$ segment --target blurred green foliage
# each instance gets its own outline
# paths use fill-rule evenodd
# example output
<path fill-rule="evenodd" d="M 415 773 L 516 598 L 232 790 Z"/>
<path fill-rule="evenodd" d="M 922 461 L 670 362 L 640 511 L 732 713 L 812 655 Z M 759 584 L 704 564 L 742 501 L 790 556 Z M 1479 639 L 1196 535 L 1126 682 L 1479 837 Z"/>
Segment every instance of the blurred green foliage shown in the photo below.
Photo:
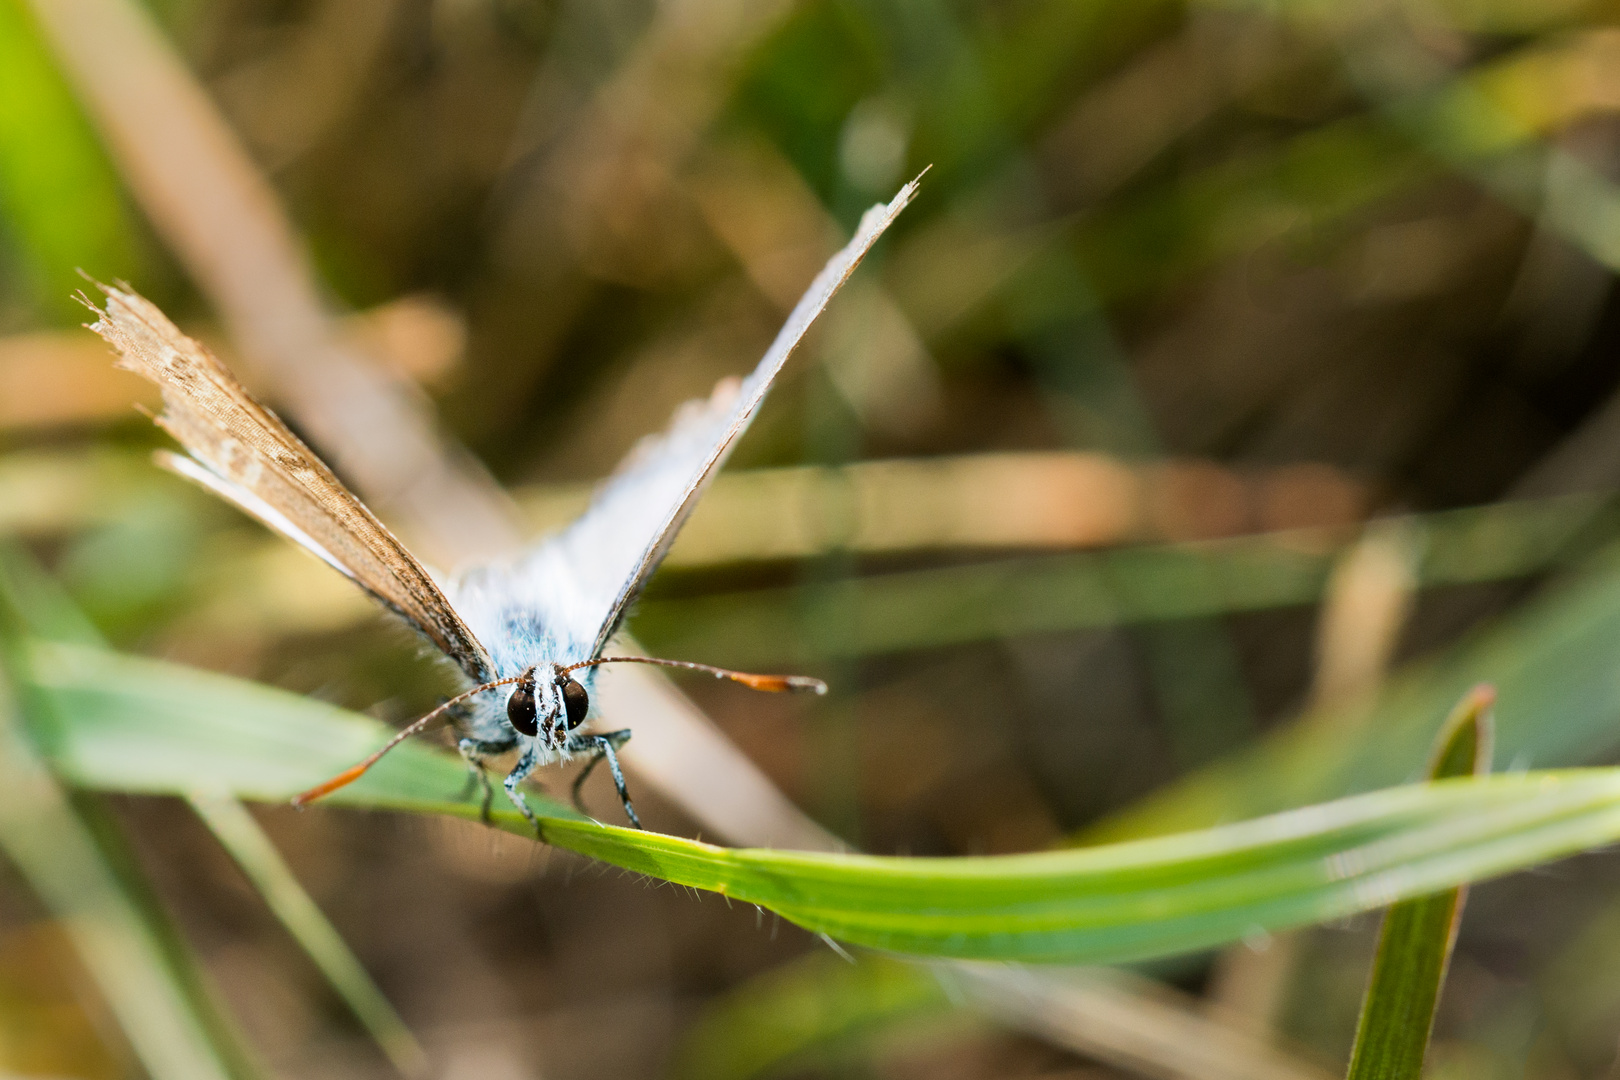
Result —
<path fill-rule="evenodd" d="M 885 515 L 929 518 L 936 487 L 878 506 L 821 497 L 815 557 L 670 567 L 634 617 L 640 640 L 691 660 L 820 671 L 836 685 L 822 709 L 695 690 L 718 724 L 776 784 L 870 850 L 961 857 L 1209 828 L 1415 780 L 1447 708 L 1475 681 L 1500 687 L 1497 767 L 1512 772 L 1613 759 L 1620 633 L 1613 525 L 1620 243 L 1620 31 L 1608 0 L 1411 0 L 1366 4 L 1061 0 L 434 0 L 168 0 L 149 5 L 307 238 L 331 301 L 372 310 L 410 293 L 440 297 L 450 328 L 343 323 L 374 359 L 418 380 L 453 432 L 511 484 L 581 483 L 601 475 L 682 400 L 749 366 L 806 279 L 865 206 L 927 167 L 922 195 L 831 317 L 738 455 L 747 465 L 843 462 L 1026 450 L 1092 450 L 1151 478 L 1117 497 L 1135 515 L 1093 551 L 839 545 Z M 380 726 L 432 705 L 441 673 L 271 558 L 254 529 L 128 464 L 154 437 L 96 407 L 100 359 L 74 365 L 70 338 L 36 334 L 75 321 L 75 275 L 153 277 L 139 178 L 117 175 L 104 113 L 76 103 L 24 0 L 0 2 L 0 514 L 124 655 L 86 647 L 61 604 L 30 634 L 82 644 L 34 647 L 60 716 L 16 695 L 41 754 L 8 753 L 63 836 L 128 834 L 127 859 L 67 841 L 138 940 L 189 941 L 279 1073 L 388 1069 L 348 1048 L 355 1009 L 412 1059 L 382 990 L 448 1073 L 655 1076 L 672 1046 L 686 1075 L 803 1068 L 817 1075 L 908 1076 L 883 1043 L 918 1015 L 959 1006 L 912 967 L 804 962 L 813 938 L 753 930 L 753 913 L 492 856 L 505 840 L 354 814 L 219 811 L 240 863 L 162 798 L 219 776 L 240 796 L 274 798 L 369 749 Z M 1475 889 L 1436 1025 L 1435 1076 L 1607 1077 L 1620 1010 L 1613 874 L 1600 856 Z M 1336 922 L 1260 953 L 1235 914 L 1210 941 L 1248 941 L 1155 970 L 1253 1028 L 1299 1040 L 1297 1068 L 1343 1061 L 1371 944 L 1366 924 Z M 800 896 L 808 863 L 602 830 L 545 801 L 574 846 L 697 885 L 736 884 L 818 928 L 837 921 Z M 416 745 L 350 792 L 352 804 L 466 812 L 456 763 Z M 0 891 L 0 962 L 52 938 L 51 884 L 14 827 L 3 840 L 28 884 Z M 247 1070 L 173 949 L 146 972 L 152 1001 L 191 998 L 202 1048 Z M 950 1062 L 960 1076 L 1058 1075 L 1075 1064 L 962 1027 L 984 1061 Z M 1390 523 L 1409 531 L 1411 572 L 1380 581 L 1355 554 Z M 232 358 L 204 295 L 159 283 L 181 320 Z M 1131 899 L 1138 954 L 1179 948 L 1145 892 Z M 121 991 L 102 988 L 60 1030 L 93 1030 Z M 1340 481 L 1284 491 L 1266 478 L 1300 464 Z M 57 1005 L 0 993 L 0 1027 Z M 1323 507 L 1349 483 L 1367 497 L 1347 518 Z M 1500 783 L 1532 815 L 1536 781 L 1512 775 Z M 194 668 L 214 668 L 315 696 L 294 698 Z M 893 1053 L 920 1074 L 942 1066 L 914 1047 Z M 1356 671 L 1353 694 L 1325 677 L 1341 660 Z M 670 830 L 698 828 L 647 794 Z M 148 795 L 84 796 L 73 782 Z M 249 884 L 283 902 L 241 906 Z M 130 1052 L 110 1036 L 101 1068 Z M 803 1055 L 843 1039 L 849 1054 Z"/>
<path fill-rule="evenodd" d="M 110 278 L 133 275 L 137 251 L 118 182 L 99 141 L 88 125 L 34 25 L 26 0 L 5 0 L 0 5 L 0 127 L 0 225 L 12 240 L 9 253 L 18 261 L 18 280 L 32 309 L 54 323 L 69 323 L 81 309 L 70 299 L 81 283 L 74 270 L 83 267 Z"/>

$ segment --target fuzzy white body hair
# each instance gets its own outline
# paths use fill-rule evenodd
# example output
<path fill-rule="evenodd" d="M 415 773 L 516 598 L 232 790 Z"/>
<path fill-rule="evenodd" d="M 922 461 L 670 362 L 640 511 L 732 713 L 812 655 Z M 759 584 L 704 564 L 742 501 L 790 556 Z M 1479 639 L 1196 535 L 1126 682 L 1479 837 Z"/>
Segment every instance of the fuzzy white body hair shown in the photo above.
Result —
<path fill-rule="evenodd" d="M 452 606 L 488 650 L 499 678 L 513 677 L 532 667 L 566 666 L 594 658 L 604 634 L 614 629 L 624 612 L 621 598 L 675 509 L 704 478 L 704 466 L 732 421 L 738 387 L 733 379 L 707 401 L 687 403 L 666 433 L 644 439 L 615 475 L 602 485 L 588 510 L 563 531 L 550 535 L 513 561 L 469 568 L 445 585 Z M 505 694 L 491 693 L 477 698 L 471 716 L 474 737 L 493 740 L 506 725 Z M 587 668 L 575 675 L 588 692 L 593 688 L 595 668 Z"/>
<path fill-rule="evenodd" d="M 590 594 L 573 561 L 578 543 L 571 529 L 548 539 L 512 563 L 485 565 L 466 571 L 448 583 L 447 591 L 452 603 L 479 639 L 491 643 L 490 652 L 498 677 L 508 678 L 532 668 L 564 667 L 591 658 L 591 648 L 601 624 L 606 602 Z M 480 695 L 472 701 L 467 732 L 474 738 L 493 743 L 514 736 L 505 711 L 509 688 Z M 569 757 L 565 749 L 544 740 L 518 736 L 534 744 L 542 765 Z M 549 680 L 537 677 L 535 688 L 540 715 L 560 706 Z M 574 676 L 589 693 L 594 687 L 595 668 L 585 668 Z"/>

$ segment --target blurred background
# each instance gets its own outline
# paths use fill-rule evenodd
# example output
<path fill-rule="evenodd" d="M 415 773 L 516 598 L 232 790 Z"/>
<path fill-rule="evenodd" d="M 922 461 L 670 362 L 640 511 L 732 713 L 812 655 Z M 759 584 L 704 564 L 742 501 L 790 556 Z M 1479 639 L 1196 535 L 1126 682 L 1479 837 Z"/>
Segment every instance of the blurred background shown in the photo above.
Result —
<path fill-rule="evenodd" d="M 825 677 L 828 698 L 784 700 L 702 682 L 688 692 L 770 783 L 846 844 L 889 854 L 1003 853 L 1242 817 L 1407 779 L 1445 709 L 1474 678 L 1501 685 L 1501 769 L 1613 760 L 1620 707 L 1616 489 L 1620 484 L 1620 8 L 1595 0 L 404 0 L 0 0 L 0 529 L 41 564 L 114 646 L 269 682 L 399 722 L 450 684 L 348 584 L 238 514 L 151 467 L 153 389 L 113 367 L 71 295 L 91 276 L 127 280 L 229 361 L 432 563 L 450 568 L 567 521 L 622 456 L 681 402 L 752 366 L 801 292 L 865 209 L 926 168 L 919 196 L 813 334 L 652 585 L 629 628 L 656 655 Z M 461 822 L 255 807 L 253 817 L 426 1050 L 429 1075 L 457 1077 L 1194 1077 L 1184 1055 L 1214 1028 L 1273 1049 L 1267 1076 L 1326 1076 L 1343 1069 L 1376 920 L 1279 935 L 1118 975 L 1100 1036 L 1094 997 L 1047 1026 L 939 992 L 890 993 L 795 927 Z M 1620 865 L 1596 856 L 1475 889 L 1437 1030 L 1436 1072 L 1458 1077 L 1613 1077 L 1620 1043 Z M 398 1075 L 205 824 L 179 800 L 111 796 L 98 805 L 264 1076 Z M 9 864 L 0 868 L 0 1071 L 28 1076 L 139 1077 L 142 1067 L 40 895 Z M 749 817 L 718 825 L 632 759 L 637 806 L 653 829 L 749 843 Z M 586 798 L 606 821 L 619 813 L 600 776 Z"/>

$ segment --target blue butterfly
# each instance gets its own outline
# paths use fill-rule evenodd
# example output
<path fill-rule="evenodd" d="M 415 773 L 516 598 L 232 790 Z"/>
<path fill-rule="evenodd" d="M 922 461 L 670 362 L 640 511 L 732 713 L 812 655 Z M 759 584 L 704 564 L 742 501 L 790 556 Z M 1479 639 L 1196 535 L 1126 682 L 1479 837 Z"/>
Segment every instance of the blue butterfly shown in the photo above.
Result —
<path fill-rule="evenodd" d="M 351 782 L 396 744 L 448 714 L 460 728 L 459 749 L 483 787 L 486 817 L 492 795 L 482 759 L 513 750 L 520 753 L 503 786 L 515 806 L 539 828 L 518 786 L 536 767 L 579 754 L 590 758 L 574 785 L 575 795 L 590 769 L 605 759 L 630 822 L 640 828 L 616 754 L 631 731 L 590 731 L 590 699 L 596 667 L 615 662 L 651 663 L 706 672 L 765 690 L 826 689 L 817 679 L 754 675 L 680 661 L 602 655 L 632 603 L 665 556 L 682 525 L 753 419 L 787 359 L 843 283 L 916 193 L 915 180 L 888 202 L 866 212 L 853 239 L 819 273 L 756 368 L 746 379 L 723 381 L 709 400 L 686 403 L 665 433 L 645 439 L 604 485 L 582 517 L 512 561 L 465 569 L 441 584 L 273 413 L 253 399 L 206 348 L 184 335 L 153 305 L 130 290 L 100 285 L 107 302 L 92 327 L 119 351 L 118 365 L 148 378 L 161 388 L 166 408 L 156 420 L 190 455 L 159 452 L 160 464 L 214 492 L 331 565 L 413 626 L 462 670 L 470 687 L 403 729 L 367 760 L 294 799 L 300 805 Z"/>

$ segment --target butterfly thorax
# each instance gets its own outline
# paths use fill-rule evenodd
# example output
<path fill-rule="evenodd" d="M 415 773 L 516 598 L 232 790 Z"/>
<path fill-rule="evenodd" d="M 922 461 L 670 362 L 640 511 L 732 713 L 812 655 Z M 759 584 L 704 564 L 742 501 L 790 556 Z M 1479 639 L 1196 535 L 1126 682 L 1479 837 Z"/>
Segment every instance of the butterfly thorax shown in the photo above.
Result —
<path fill-rule="evenodd" d="M 483 566 L 459 574 L 447 587 L 454 607 L 486 647 L 498 678 L 512 678 L 531 668 L 571 665 L 590 659 L 601 622 L 601 613 L 588 597 L 575 596 L 578 591 L 567 564 L 543 550 L 513 563 Z"/>

